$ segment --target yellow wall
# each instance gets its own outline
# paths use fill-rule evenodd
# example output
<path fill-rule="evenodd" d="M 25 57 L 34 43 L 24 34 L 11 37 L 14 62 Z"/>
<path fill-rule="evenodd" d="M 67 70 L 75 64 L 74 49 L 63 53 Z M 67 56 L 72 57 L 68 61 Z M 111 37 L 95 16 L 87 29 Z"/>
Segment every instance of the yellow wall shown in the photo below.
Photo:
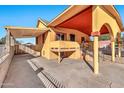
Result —
<path fill-rule="evenodd" d="M 52 41 L 50 44 L 51 44 L 51 48 L 60 48 L 61 49 L 61 48 L 69 48 L 67 50 L 74 48 L 73 49 L 77 49 L 75 51 L 67 51 L 64 53 L 64 56 L 68 56 L 68 58 L 78 59 L 81 58 L 81 51 L 80 51 L 80 46 L 78 42 L 72 42 L 72 41 Z M 58 57 L 58 54 L 54 52 L 51 52 L 51 58 L 54 58 L 54 59 Z M 53 46 L 54 45 L 54 46 Z M 66 49 L 65 49 L 66 50 Z"/>
<path fill-rule="evenodd" d="M 71 34 L 75 34 L 75 39 L 77 40 L 75 40 L 79 45 L 81 42 L 81 37 L 85 37 L 86 40 L 89 41 L 89 36 L 77 30 L 64 28 L 56 27 L 58 28 L 53 28 L 53 27 L 51 28 L 49 27 L 50 30 L 46 33 L 45 34 L 45 41 L 43 45 L 43 47 L 41 51 L 42 56 L 48 59 L 53 59 L 58 58 L 58 54 L 54 52 L 51 51 L 51 46 L 56 46 L 56 45 L 54 42 L 52 45 L 52 41 L 53 43 L 56 39 L 56 34 L 57 32 L 64 33 L 65 33 L 67 37 L 67 41 L 69 41 L 69 35 Z M 100 31 L 101 27 L 106 24 L 110 26 L 109 28 L 111 29 L 110 32 L 111 37 L 114 37 L 115 38 L 117 34 L 120 30 L 120 29 L 116 21 L 113 17 L 112 15 L 111 15 L 105 10 L 100 6 L 93 6 L 92 19 L 92 30 L 93 32 Z M 79 58 L 81 54 L 80 53 L 80 49 L 74 52 L 70 52 L 71 56 L 70 54 L 69 58 L 75 58 L 73 59 Z M 45 25 L 41 22 L 39 22 L 38 28 L 47 28 L 46 25 Z M 73 47 L 73 44 L 74 43 L 70 42 L 72 45 Z M 67 44 L 65 45 L 68 47 L 70 47 Z M 58 47 L 60 47 L 59 45 Z"/>
<path fill-rule="evenodd" d="M 56 28 L 51 28 L 51 30 L 50 35 L 51 33 L 50 37 L 51 35 L 50 39 L 51 41 L 55 41 L 56 37 L 56 34 L 57 32 L 66 34 L 67 36 L 67 41 L 70 41 L 69 38 L 70 40 L 69 35 L 71 34 L 75 34 L 75 41 L 76 41 L 78 45 L 75 45 L 79 47 L 81 45 L 79 45 L 81 42 L 81 37 L 85 37 L 88 42 L 89 40 L 89 36 L 79 31 L 73 29 L 61 28 L 60 27 L 58 28 L 54 29 Z M 76 49 L 78 50 L 74 52 L 70 52 L 70 54 L 68 51 L 68 55 L 70 55 L 69 58 L 78 59 L 81 57 L 80 49 Z M 60 45 L 62 46 L 60 47 L 65 46 L 69 48 L 69 45 L 70 45 L 72 46 L 73 45 L 74 46 L 73 42 L 70 42 L 72 44 L 69 44 L 70 43 L 68 42 L 64 42 L 64 43 L 60 42 L 63 43 Z M 53 52 L 50 52 L 50 58 L 53 59 L 57 58 L 58 56 L 58 54 Z M 52 46 L 56 45 L 55 46 L 57 45 L 55 44 L 53 45 L 52 43 Z M 68 43 L 68 46 L 67 44 L 66 43 Z"/>
<path fill-rule="evenodd" d="M 39 45 L 43 45 L 43 36 L 41 35 L 39 36 L 37 36 L 36 39 L 36 44 Z M 44 23 L 39 20 L 38 19 L 38 23 L 37 28 L 44 29 L 48 27 L 44 24 Z"/>
<path fill-rule="evenodd" d="M 85 37 L 86 41 L 89 41 L 89 36 L 79 31 L 74 29 L 62 28 L 59 27 L 55 29 L 53 27 L 52 29 L 56 32 L 58 32 L 63 33 L 67 35 L 67 41 L 70 41 L 70 37 L 69 36 L 70 34 L 74 34 L 75 36 L 75 41 L 79 43 L 81 43 L 81 37 Z M 54 37 L 55 37 L 55 36 L 54 35 Z"/>
<path fill-rule="evenodd" d="M 48 28 L 51 30 L 46 33 L 45 34 L 45 41 L 43 45 L 43 47 L 41 51 L 41 55 L 46 58 L 49 59 L 54 59 L 58 58 L 58 54 L 54 52 L 51 51 L 51 46 L 56 46 L 56 44 L 55 43 L 51 45 L 51 43 L 55 41 L 56 39 L 56 33 L 59 32 L 67 34 L 67 41 L 69 41 L 69 35 L 71 34 L 75 34 L 75 37 L 77 44 L 75 45 L 79 47 L 79 49 L 76 50 L 78 51 L 72 52 L 68 53 L 70 52 L 67 53 L 70 54 L 69 58 L 79 59 L 81 55 L 80 50 L 80 48 L 79 45 L 80 47 L 79 43 L 81 43 L 81 37 L 85 37 L 88 42 L 89 40 L 89 39 L 88 35 L 85 34 L 79 31 L 73 29 L 59 28 L 56 29 L 52 28 Z M 64 43 L 67 43 L 66 46 L 67 47 L 69 47 L 69 45 L 72 46 L 74 42 L 69 42 L 71 43 L 67 42 L 62 43 L 64 44 L 61 44 L 61 46 L 65 45 Z M 42 28 L 46 27 L 41 21 L 38 26 L 38 28 Z"/>
<path fill-rule="evenodd" d="M 42 56 L 48 59 L 50 59 L 50 51 L 51 53 L 50 48 L 50 40 L 51 42 L 50 37 L 51 32 L 50 31 L 46 33 L 45 34 L 45 41 L 43 45 L 43 47 L 41 51 Z"/>
<path fill-rule="evenodd" d="M 115 38 L 117 34 L 120 30 L 120 29 L 117 23 L 115 18 L 111 15 L 109 14 L 111 13 L 109 13 L 104 9 L 100 6 L 94 6 L 92 10 L 93 10 L 92 23 L 93 21 L 92 26 L 93 32 L 98 31 L 100 31 L 101 27 L 105 24 L 109 25 L 109 28 L 111 28 L 110 33 L 110 35 L 114 37 Z"/>
<path fill-rule="evenodd" d="M 39 20 L 38 22 L 38 26 L 37 27 L 42 29 L 43 28 L 47 28 L 46 25 Z"/>
<path fill-rule="evenodd" d="M 43 46 L 42 44 L 41 56 L 45 57 L 49 59 L 50 59 L 50 45 L 49 47 L 50 39 L 50 32 L 49 31 L 43 34 L 45 34 L 45 40 Z M 43 23 L 40 21 L 39 22 L 37 27 L 41 29 L 43 28 L 43 29 L 48 27 Z M 41 36 L 42 38 L 42 35 Z M 37 40 L 38 40 L 38 39 L 37 38 Z"/>

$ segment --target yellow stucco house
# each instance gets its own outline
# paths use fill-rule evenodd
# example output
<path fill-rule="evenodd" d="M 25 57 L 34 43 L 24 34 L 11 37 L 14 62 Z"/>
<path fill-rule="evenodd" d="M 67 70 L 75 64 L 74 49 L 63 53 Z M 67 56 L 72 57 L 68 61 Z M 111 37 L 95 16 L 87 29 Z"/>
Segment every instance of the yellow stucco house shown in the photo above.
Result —
<path fill-rule="evenodd" d="M 55 18 L 49 23 L 48 23 L 43 22 L 43 20 L 39 19 L 37 24 L 37 28 L 31 28 L 19 27 L 7 26 L 5 27 L 12 37 L 13 36 L 14 38 L 31 37 L 36 37 L 36 46 L 40 46 L 41 48 L 40 53 L 41 51 L 41 56 L 46 58 L 49 59 L 57 59 L 58 57 L 58 62 L 60 62 L 61 58 L 62 57 L 66 57 L 76 59 L 80 59 L 82 55 L 81 54 L 80 46 L 81 44 L 84 40 L 88 42 L 91 39 L 88 37 L 93 36 L 94 38 L 94 44 L 93 48 L 94 54 L 94 61 L 93 59 L 94 65 L 94 73 L 96 73 L 97 74 L 99 70 L 98 55 L 98 38 L 100 35 L 109 33 L 110 37 L 111 37 L 112 57 L 112 61 L 115 61 L 115 38 L 118 37 L 118 41 L 120 41 L 120 34 L 122 30 L 123 27 L 120 16 L 116 9 L 111 5 L 74 5 L 72 6 L 71 6 Z M 119 56 L 121 56 L 121 53 L 119 49 Z M 121 43 L 119 42 L 118 42 L 119 44 Z"/>

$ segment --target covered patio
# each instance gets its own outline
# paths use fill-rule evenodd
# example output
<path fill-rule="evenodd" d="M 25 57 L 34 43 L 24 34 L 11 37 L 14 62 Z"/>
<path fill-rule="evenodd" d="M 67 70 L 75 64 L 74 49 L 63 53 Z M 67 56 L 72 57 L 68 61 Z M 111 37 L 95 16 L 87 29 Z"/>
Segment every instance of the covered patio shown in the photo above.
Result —
<path fill-rule="evenodd" d="M 34 28 L 24 27 L 20 27 L 10 26 L 6 26 L 5 29 L 7 30 L 7 34 L 6 43 L 7 41 L 6 45 L 8 48 L 8 52 L 9 50 L 9 46 L 14 46 L 15 47 L 15 51 L 17 51 L 16 55 L 17 54 L 21 51 L 18 51 L 19 49 L 27 53 L 31 54 L 35 56 L 39 55 L 40 56 L 41 47 L 39 47 L 39 46 L 36 42 L 36 45 L 34 45 L 34 47 L 27 46 L 29 47 L 25 46 L 27 45 L 21 44 L 16 43 L 16 38 L 28 38 L 37 37 L 42 34 L 48 31 L 48 29 L 42 29 L 42 30 L 38 28 Z"/>
<path fill-rule="evenodd" d="M 48 25 L 49 27 L 62 28 L 75 29 L 84 33 L 88 35 L 93 37 L 93 61 L 94 73 L 97 74 L 99 73 L 99 60 L 98 56 L 99 56 L 98 52 L 99 44 L 99 36 L 103 35 L 104 34 L 109 34 L 111 42 L 111 46 L 112 54 L 111 56 L 112 62 L 115 62 L 115 42 L 117 38 L 118 40 L 118 45 L 119 49 L 118 50 L 118 55 L 120 59 L 121 57 L 121 49 L 120 51 L 121 45 L 120 46 L 121 42 L 120 37 L 122 30 L 123 26 L 121 20 L 121 19 L 117 11 L 114 7 L 109 5 L 110 6 L 105 5 L 99 6 L 89 6 L 91 5 L 78 6 L 74 5 L 76 6 L 72 6 L 66 10 L 54 19 Z"/>
<path fill-rule="evenodd" d="M 49 29 L 42 29 L 42 30 L 38 28 L 33 28 L 25 27 L 21 27 L 9 26 L 5 26 L 5 28 L 11 35 L 12 36 L 15 38 L 23 38 L 36 37 L 43 33 L 44 33 Z"/>

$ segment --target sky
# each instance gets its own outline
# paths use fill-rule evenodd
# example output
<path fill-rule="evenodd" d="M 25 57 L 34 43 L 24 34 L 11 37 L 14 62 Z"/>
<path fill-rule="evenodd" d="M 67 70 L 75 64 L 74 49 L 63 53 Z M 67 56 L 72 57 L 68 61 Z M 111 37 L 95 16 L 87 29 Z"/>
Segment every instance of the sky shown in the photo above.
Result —
<path fill-rule="evenodd" d="M 38 18 L 40 18 L 44 20 L 51 21 L 53 19 L 67 8 L 70 6 L 66 5 L 38 5 L 40 6 L 36 5 L 24 5 L 26 6 L 22 5 L 0 5 L 0 38 L 6 35 L 6 30 L 5 32 L 4 26 L 17 26 L 32 27 L 36 27 L 37 22 Z M 116 5 L 115 7 L 119 13 L 121 17 L 123 23 L 124 25 L 124 5 Z M 28 42 L 35 44 L 35 38 L 26 38 L 22 39 L 17 39 L 19 40 L 23 43 L 30 43 Z"/>

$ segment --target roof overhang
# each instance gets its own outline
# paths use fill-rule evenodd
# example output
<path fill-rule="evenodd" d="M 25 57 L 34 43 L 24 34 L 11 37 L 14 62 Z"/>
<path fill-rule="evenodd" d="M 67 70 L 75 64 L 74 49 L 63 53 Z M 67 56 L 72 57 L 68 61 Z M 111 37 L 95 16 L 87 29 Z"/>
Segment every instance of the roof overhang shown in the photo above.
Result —
<path fill-rule="evenodd" d="M 41 30 L 42 29 L 34 28 L 20 27 L 6 26 L 5 29 L 10 32 L 13 37 L 16 38 L 25 38 L 36 37 L 40 35 L 41 34 L 45 33 L 45 32 L 49 30 L 47 29 L 46 28 Z"/>
<path fill-rule="evenodd" d="M 73 5 L 71 6 L 58 16 L 49 23 L 49 24 L 47 25 L 52 27 L 53 25 L 53 27 L 58 25 L 65 21 L 70 19 L 72 17 L 84 10 L 91 6 L 92 5 Z M 117 22 L 120 28 L 121 30 L 123 26 L 123 25 L 121 21 L 120 15 L 119 14 L 116 9 L 115 9 L 113 5 L 103 5 L 99 6 L 102 7 L 106 9 L 111 15 L 113 15 Z"/>
<path fill-rule="evenodd" d="M 39 23 L 40 22 L 46 26 L 47 26 L 47 22 L 46 24 L 40 17 L 37 22 L 37 26 L 35 27 L 38 27 Z"/>
<path fill-rule="evenodd" d="M 122 29 L 122 32 L 124 32 L 124 26 Z"/>
<path fill-rule="evenodd" d="M 120 15 L 119 14 L 115 7 L 112 5 L 102 5 L 103 8 L 104 6 L 105 10 L 106 8 L 108 12 L 112 14 L 115 18 L 121 30 L 123 27 L 123 26 Z"/>
<path fill-rule="evenodd" d="M 54 19 L 47 25 L 50 26 L 55 26 L 67 20 L 73 16 L 77 14 L 83 10 L 84 10 L 90 6 L 91 5 L 73 5 L 68 8 L 62 13 Z"/>

